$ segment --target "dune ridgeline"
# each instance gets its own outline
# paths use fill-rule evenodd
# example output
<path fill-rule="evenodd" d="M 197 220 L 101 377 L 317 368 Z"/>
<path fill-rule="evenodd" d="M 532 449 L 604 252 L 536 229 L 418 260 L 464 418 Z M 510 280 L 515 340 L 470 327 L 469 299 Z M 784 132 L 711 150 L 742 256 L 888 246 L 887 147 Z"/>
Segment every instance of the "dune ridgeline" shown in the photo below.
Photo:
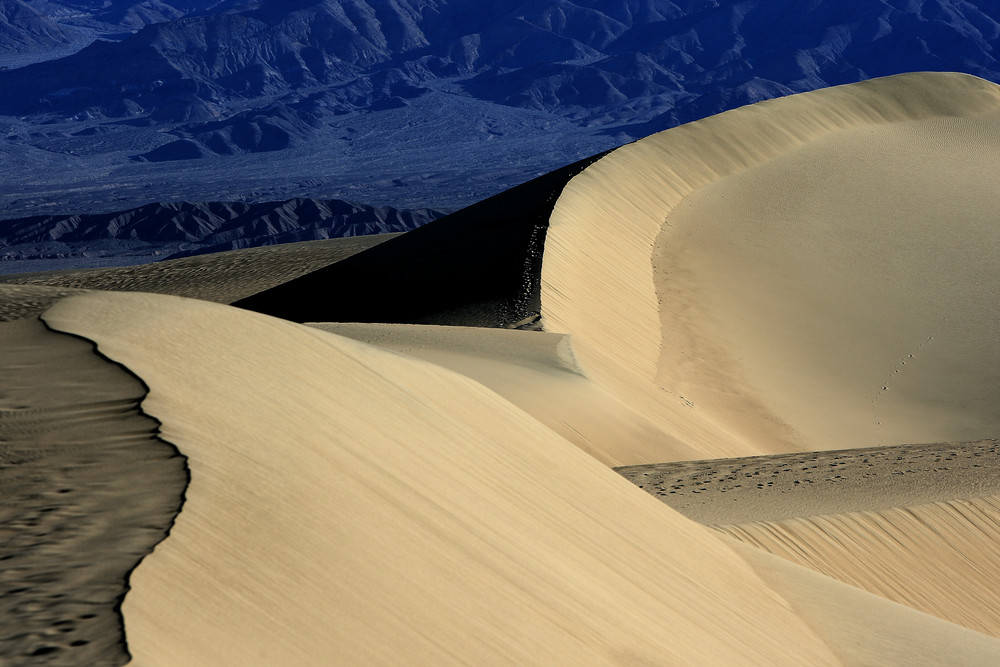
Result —
<path fill-rule="evenodd" d="M 13 277 L 0 284 L 0 329 L 38 369 L 0 396 L 3 414 L 42 417 L 0 423 L 28 443 L 48 420 L 89 436 L 49 452 L 35 468 L 62 471 L 67 455 L 82 457 L 76 479 L 37 477 L 57 489 L 33 526 L 65 516 L 106 517 L 31 543 L 26 537 L 0 556 L 24 564 L 32 547 L 51 555 L 44 580 L 61 582 L 65 600 L 18 583 L 28 565 L 11 568 L 9 605 L 38 628 L 11 645 L 9 658 L 88 655 L 93 663 L 142 665 L 351 664 L 585 664 L 992 665 L 1000 661 L 998 452 L 1000 370 L 1000 224 L 1000 87 L 968 75 L 921 72 L 766 101 L 672 129 L 558 171 L 409 233 L 337 250 L 335 241 L 211 255 L 125 269 Z M 61 570 L 60 553 L 89 553 L 78 539 L 113 520 L 118 496 L 138 514 L 119 528 L 145 531 L 131 563 L 112 565 L 104 558 Z M 143 443 L 154 466 L 104 470 L 112 423 Z M 106 372 L 107 396 L 92 393 L 80 378 Z M 87 626 L 84 603 L 121 616 Z M 83 585 L 97 569 L 121 584 Z M 18 363 L 0 355 L 5 377 L 16 377 Z"/>

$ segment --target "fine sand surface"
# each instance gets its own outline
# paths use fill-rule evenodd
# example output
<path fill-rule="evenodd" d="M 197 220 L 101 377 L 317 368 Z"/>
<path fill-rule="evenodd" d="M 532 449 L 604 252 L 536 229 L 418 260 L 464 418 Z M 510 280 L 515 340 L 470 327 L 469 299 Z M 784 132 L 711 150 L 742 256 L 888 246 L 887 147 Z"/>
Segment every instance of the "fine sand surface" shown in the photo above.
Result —
<path fill-rule="evenodd" d="M 1000 641 L 897 605 L 827 578 L 819 580 L 774 556 L 747 556 L 725 538 L 671 510 L 491 391 L 446 369 L 334 335 L 225 306 L 158 295 L 95 293 L 64 298 L 42 315 L 49 326 L 95 340 L 101 352 L 137 373 L 151 388 L 143 407 L 162 423 L 162 436 L 186 454 L 192 475 L 185 503 L 169 537 L 135 570 L 122 611 L 135 664 L 378 664 L 405 660 L 412 664 L 933 664 L 960 653 L 967 664 L 991 664 L 1000 654 Z M 787 598 L 780 589 L 800 589 L 804 578 L 818 595 Z"/>
<path fill-rule="evenodd" d="M 0 283 L 0 488 L 8 499 L 0 521 L 0 664 L 178 665 L 567 664 L 1000 665 L 999 366 L 997 189 L 991 179 L 1000 171 L 1000 87 L 964 75 L 920 73 L 768 101 L 671 130 L 551 175 L 386 243 L 357 240 L 257 249 L 122 269 L 11 277 L 31 284 Z M 357 312 L 396 324 L 329 322 Z M 326 321 L 302 326 L 254 309 Z M 543 332 L 427 324 L 545 327 Z"/>
<path fill-rule="evenodd" d="M 571 333 L 579 362 L 587 374 L 707 458 L 919 442 L 965 441 L 996 436 L 1000 429 L 1000 312 L 994 302 L 1000 287 L 1000 227 L 995 220 L 1000 204 L 1000 87 L 965 74 L 923 73 L 878 79 L 752 105 L 655 135 L 611 153 L 569 182 L 553 211 L 542 271 L 543 324 L 547 331 Z"/>
<path fill-rule="evenodd" d="M 271 664 L 367 664 L 405 661 L 424 664 L 510 663 L 515 664 L 673 663 L 760 664 L 779 656 L 789 664 L 836 664 L 831 649 L 714 534 L 673 512 L 491 392 L 454 373 L 323 332 L 223 306 L 162 296 L 108 293 L 66 298 L 43 315 L 50 326 L 96 340 L 102 352 L 136 372 L 151 387 L 143 408 L 163 423 L 162 434 L 187 455 L 192 475 L 185 506 L 166 541 L 134 572 L 123 611 L 136 664 L 247 664 L 265 659 Z"/>
<path fill-rule="evenodd" d="M 687 516 L 753 546 L 878 595 L 972 629 L 1000 637 L 1000 516 L 1000 443 L 993 441 L 903 446 L 622 467 L 617 472 Z"/>
<path fill-rule="evenodd" d="M 694 458 L 698 452 L 681 443 L 586 377 L 578 367 L 569 336 L 542 332 L 427 325 L 339 323 L 309 323 L 314 327 L 431 362 L 472 379 L 489 388 L 609 467 L 630 463 L 662 461 L 662 451 L 674 452 L 678 458 Z"/>
<path fill-rule="evenodd" d="M 1000 638 L 1000 590 L 996 587 L 1000 576 L 1000 495 L 879 510 L 720 526 L 716 529 L 743 542 L 885 598 L 980 632 Z M 945 664 L 959 664 L 961 659 L 949 659 Z"/>

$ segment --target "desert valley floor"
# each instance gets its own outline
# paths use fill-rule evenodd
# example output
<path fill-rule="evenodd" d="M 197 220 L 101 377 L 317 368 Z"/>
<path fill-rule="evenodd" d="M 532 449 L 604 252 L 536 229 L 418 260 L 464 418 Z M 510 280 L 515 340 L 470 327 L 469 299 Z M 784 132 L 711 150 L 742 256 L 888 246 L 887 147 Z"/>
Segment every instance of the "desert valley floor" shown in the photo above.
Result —
<path fill-rule="evenodd" d="M 761 102 L 675 128 L 552 173 L 408 233 L 257 248 L 127 267 L 0 277 L 0 487 L 5 495 L 0 546 L 0 663 L 123 665 L 373 664 L 1000 665 L 1000 223 L 1000 86 L 967 75 L 918 72 Z"/>

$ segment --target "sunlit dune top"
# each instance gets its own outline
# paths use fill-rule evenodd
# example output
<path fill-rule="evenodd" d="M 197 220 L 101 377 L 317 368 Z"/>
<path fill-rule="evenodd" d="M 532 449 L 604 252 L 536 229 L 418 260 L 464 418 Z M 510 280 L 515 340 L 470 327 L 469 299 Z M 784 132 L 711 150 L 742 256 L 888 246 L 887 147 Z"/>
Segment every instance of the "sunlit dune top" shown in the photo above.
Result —
<path fill-rule="evenodd" d="M 1000 210 L 1000 87 L 969 75 L 917 72 L 763 102 L 660 133 L 611 153 L 571 181 L 556 204 L 546 244 L 542 275 L 543 322 L 547 330 L 570 333 L 583 370 L 641 407 L 665 428 L 709 456 L 995 437 L 1000 429 L 1000 317 L 992 299 L 1000 287 L 1000 230 L 994 211 Z"/>

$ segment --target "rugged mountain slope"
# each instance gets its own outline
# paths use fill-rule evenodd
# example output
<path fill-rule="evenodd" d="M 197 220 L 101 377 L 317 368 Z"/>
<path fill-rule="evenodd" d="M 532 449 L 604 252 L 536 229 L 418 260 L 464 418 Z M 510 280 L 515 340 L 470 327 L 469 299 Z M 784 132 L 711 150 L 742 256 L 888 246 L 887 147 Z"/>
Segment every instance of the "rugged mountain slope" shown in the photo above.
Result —
<path fill-rule="evenodd" d="M 47 48 L 64 44 L 70 41 L 64 30 L 55 23 L 21 0 L 0 0 L 0 54 L 4 55 Z"/>
<path fill-rule="evenodd" d="M 95 253 L 114 246 L 109 241 L 123 242 L 130 248 L 137 244 L 148 245 L 150 254 L 155 250 L 184 255 L 299 241 L 408 231 L 439 217 L 440 213 L 429 210 L 403 211 L 387 207 L 378 208 L 337 200 L 295 200 L 252 204 L 225 202 L 205 202 L 155 203 L 117 213 L 61 216 L 41 216 L 5 221 L 0 232 L 0 259 L 22 259 L 73 254 Z"/>
<path fill-rule="evenodd" d="M 716 107 L 908 70 L 958 69 L 987 78 L 995 77 L 998 64 L 991 49 L 1000 31 L 1000 9 L 947 0 L 923 0 L 898 7 L 881 0 L 794 2 L 790 0 L 667 3 L 658 1 L 590 3 L 546 0 L 496 2 L 404 0 L 351 2 L 306 0 L 272 1 L 186 18 L 176 9 L 158 14 L 167 21 L 149 25 L 121 43 L 97 43 L 70 58 L 5 74 L 0 109 L 13 114 L 52 112 L 69 115 L 91 109 L 110 116 L 136 115 L 168 107 L 173 96 L 188 95 L 211 108 L 224 109 L 229 103 L 363 79 L 383 89 L 387 72 L 412 85 L 447 76 L 471 76 L 464 92 L 491 102 L 577 115 L 602 122 L 625 121 L 654 107 L 680 107 L 674 119 L 689 116 L 678 101 L 714 90 Z"/>
<path fill-rule="evenodd" d="M 912 70 L 956 70 L 1000 82 L 996 45 L 1000 36 L 1000 5 L 952 0 L 717 0 L 505 0 L 487 3 L 472 0 L 199 0 L 115 1 L 97 11 L 76 0 L 38 0 L 39 15 L 62 26 L 103 26 L 107 37 L 71 55 L 0 72 L 0 129 L 7 129 L 0 147 L 0 168 L 26 177 L 0 185 L 0 218 L 52 210 L 56 201 L 84 210 L 104 210 L 156 200 L 314 197 L 359 199 L 408 207 L 458 208 L 547 171 L 670 126 L 771 97 Z M 113 182 L 116 204 L 88 194 Z M 231 176 L 211 184 L 221 172 Z"/>

